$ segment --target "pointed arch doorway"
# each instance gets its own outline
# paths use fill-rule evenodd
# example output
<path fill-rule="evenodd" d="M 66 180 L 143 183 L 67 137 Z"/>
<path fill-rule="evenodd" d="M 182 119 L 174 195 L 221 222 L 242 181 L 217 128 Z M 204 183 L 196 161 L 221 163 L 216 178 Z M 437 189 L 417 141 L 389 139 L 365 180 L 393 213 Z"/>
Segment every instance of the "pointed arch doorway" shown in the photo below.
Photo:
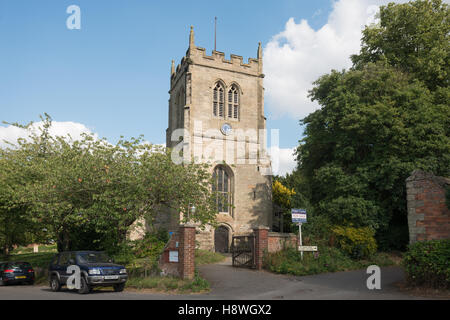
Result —
<path fill-rule="evenodd" d="M 214 240 L 215 252 L 224 253 L 228 253 L 229 251 L 229 241 L 230 237 L 228 228 L 222 225 L 215 229 L 214 236 Z"/>

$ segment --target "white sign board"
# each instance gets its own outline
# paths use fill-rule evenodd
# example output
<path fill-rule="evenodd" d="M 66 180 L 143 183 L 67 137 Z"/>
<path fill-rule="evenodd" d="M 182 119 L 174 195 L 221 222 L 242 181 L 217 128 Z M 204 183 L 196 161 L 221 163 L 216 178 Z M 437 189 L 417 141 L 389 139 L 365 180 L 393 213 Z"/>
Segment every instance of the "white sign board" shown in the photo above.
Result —
<path fill-rule="evenodd" d="M 179 262 L 178 257 L 178 251 L 169 251 L 169 262 Z"/>
<path fill-rule="evenodd" d="M 298 249 L 300 251 L 317 251 L 317 246 L 299 246 Z"/>

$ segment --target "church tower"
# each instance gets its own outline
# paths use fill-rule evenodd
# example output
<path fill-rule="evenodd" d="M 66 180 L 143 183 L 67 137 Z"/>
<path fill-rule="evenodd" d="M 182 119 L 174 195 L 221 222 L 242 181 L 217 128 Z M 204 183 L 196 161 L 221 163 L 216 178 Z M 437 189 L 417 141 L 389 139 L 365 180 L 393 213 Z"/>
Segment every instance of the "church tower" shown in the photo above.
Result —
<path fill-rule="evenodd" d="M 271 227 L 272 215 L 270 160 L 266 153 L 266 119 L 264 115 L 263 61 L 261 43 L 258 47 L 257 58 L 249 58 L 245 64 L 242 57 L 232 54 L 228 60 L 223 52 L 213 51 L 211 55 L 207 55 L 205 49 L 195 45 L 193 27 L 191 27 L 189 39 L 189 48 L 178 66 L 172 61 L 170 82 L 169 121 L 166 133 L 166 146 L 175 150 L 181 148 L 184 161 L 193 161 L 206 162 L 211 164 L 211 174 L 215 182 L 215 191 L 227 198 L 228 202 L 221 201 L 222 197 L 217 200 L 217 220 L 220 226 L 216 229 L 208 228 L 203 231 L 199 230 L 196 237 L 202 248 L 222 252 L 228 252 L 232 235 L 244 235 L 252 232 L 252 228 L 260 226 Z"/>

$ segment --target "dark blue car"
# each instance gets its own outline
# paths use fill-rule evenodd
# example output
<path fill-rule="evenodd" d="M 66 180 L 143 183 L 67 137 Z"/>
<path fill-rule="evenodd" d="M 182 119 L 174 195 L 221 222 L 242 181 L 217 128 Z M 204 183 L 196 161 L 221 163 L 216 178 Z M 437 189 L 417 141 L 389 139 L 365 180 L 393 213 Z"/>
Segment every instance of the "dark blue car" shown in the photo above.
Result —
<path fill-rule="evenodd" d="M 77 292 L 84 294 L 91 292 L 95 287 L 106 286 L 112 286 L 116 292 L 122 292 L 128 277 L 127 272 L 124 266 L 116 264 L 102 251 L 71 251 L 58 253 L 53 259 L 49 267 L 49 282 L 52 291 L 59 291 L 63 285 L 67 285 L 67 281 L 74 271 L 68 270 L 68 266 L 78 266 L 80 270 L 80 287 Z"/>
<path fill-rule="evenodd" d="M 25 283 L 33 286 L 35 278 L 35 273 L 30 263 L 26 262 L 2 262 L 0 265 L 0 286 L 11 284 Z"/>

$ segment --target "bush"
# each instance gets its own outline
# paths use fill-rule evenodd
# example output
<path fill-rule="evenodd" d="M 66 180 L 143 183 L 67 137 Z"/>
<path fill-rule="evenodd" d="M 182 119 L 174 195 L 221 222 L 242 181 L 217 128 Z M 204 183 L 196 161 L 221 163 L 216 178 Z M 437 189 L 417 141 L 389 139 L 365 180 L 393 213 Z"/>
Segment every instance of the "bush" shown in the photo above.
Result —
<path fill-rule="evenodd" d="M 263 257 L 264 269 L 268 270 L 275 273 L 288 274 L 299 276 L 310 275 L 322 273 L 355 270 L 362 269 L 374 264 L 380 266 L 386 266 L 393 265 L 393 261 L 385 254 L 376 254 L 372 256 L 370 260 L 354 260 L 337 248 L 318 245 L 319 252 L 304 252 L 303 261 L 299 252 L 292 248 L 273 253 L 268 253 Z"/>
<path fill-rule="evenodd" d="M 136 257 L 141 258 L 145 258 L 143 257 L 149 258 L 153 260 L 157 260 L 162 252 L 168 240 L 168 232 L 159 232 L 157 233 L 151 233 L 147 234 L 141 239 L 134 242 L 134 253 Z"/>
<path fill-rule="evenodd" d="M 316 215 L 312 214 L 308 216 L 308 222 L 302 225 L 302 233 L 304 244 L 310 244 L 310 243 L 315 245 L 329 243 L 329 238 L 330 230 L 332 226 L 329 218 L 325 215 Z"/>
<path fill-rule="evenodd" d="M 353 261 L 339 250 L 340 249 L 329 247 L 319 247 L 319 252 L 312 253 L 310 252 L 305 252 L 302 261 L 301 258 L 300 252 L 293 248 L 289 248 L 278 252 L 265 254 L 263 262 L 265 269 L 275 273 L 286 274 L 290 274 L 299 276 L 347 270 L 352 269 Z"/>
<path fill-rule="evenodd" d="M 377 249 L 377 245 L 374 236 L 374 231 L 368 227 L 363 227 L 359 228 L 351 227 L 335 226 L 332 230 L 336 238 L 339 247 L 353 259 L 360 259 L 369 257 L 376 253 Z"/>
<path fill-rule="evenodd" d="M 411 285 L 422 286 L 427 286 L 435 288 L 450 288 L 450 239 L 444 240 L 436 240 L 417 242 L 408 247 L 408 251 L 404 255 L 403 264 L 407 276 L 407 280 Z"/>

